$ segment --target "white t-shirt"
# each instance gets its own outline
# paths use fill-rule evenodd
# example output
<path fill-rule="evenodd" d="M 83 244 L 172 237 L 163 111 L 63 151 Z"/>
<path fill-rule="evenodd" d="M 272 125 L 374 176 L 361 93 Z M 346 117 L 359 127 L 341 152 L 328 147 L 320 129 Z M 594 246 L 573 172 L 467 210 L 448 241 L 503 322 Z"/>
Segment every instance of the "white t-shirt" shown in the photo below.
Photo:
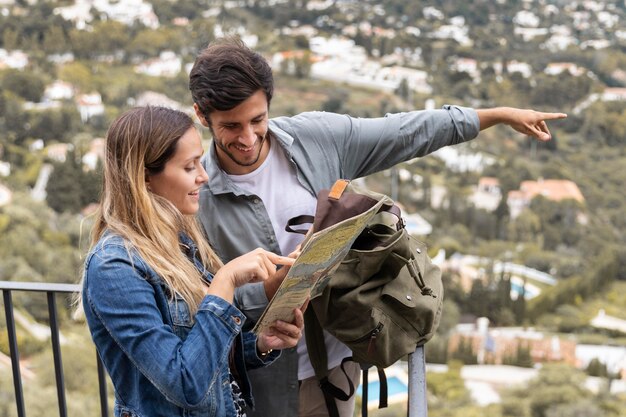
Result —
<path fill-rule="evenodd" d="M 270 142 L 271 146 L 266 160 L 253 172 L 242 175 L 228 175 L 241 189 L 256 195 L 262 200 L 270 218 L 282 254 L 287 255 L 293 251 L 304 238 L 302 234 L 286 232 L 285 227 L 289 219 L 303 214 L 314 215 L 316 207 L 316 198 L 298 182 L 296 170 L 277 144 Z M 329 370 L 339 365 L 343 358 L 351 356 L 350 349 L 324 330 L 325 341 L 327 352 Z M 299 357 L 298 372 L 299 381 L 315 375 L 307 353 L 304 334 L 297 347 Z"/>

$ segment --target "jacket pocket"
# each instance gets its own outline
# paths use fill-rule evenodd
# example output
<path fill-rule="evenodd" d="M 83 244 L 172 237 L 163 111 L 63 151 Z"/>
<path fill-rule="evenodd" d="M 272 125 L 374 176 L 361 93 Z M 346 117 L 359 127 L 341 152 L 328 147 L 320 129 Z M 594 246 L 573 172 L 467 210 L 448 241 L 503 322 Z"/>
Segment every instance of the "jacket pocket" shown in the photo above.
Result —
<path fill-rule="evenodd" d="M 185 340 L 193 325 L 193 319 L 190 313 L 189 306 L 180 296 L 176 295 L 174 299 L 168 300 L 169 311 L 175 334 Z"/>

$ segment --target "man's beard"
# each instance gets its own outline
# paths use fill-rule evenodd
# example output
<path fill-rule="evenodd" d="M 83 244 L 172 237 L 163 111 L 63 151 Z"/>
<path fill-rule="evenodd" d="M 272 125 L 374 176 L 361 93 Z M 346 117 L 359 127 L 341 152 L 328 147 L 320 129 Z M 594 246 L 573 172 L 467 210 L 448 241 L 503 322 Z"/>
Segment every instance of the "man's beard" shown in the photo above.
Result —
<path fill-rule="evenodd" d="M 269 131 L 263 136 L 257 136 L 257 140 L 253 146 L 255 146 L 258 142 L 259 146 L 258 151 L 255 158 L 250 161 L 244 161 L 238 160 L 232 152 L 227 148 L 229 147 L 224 146 L 223 142 L 214 136 L 214 142 L 219 149 L 220 149 L 235 163 L 240 166 L 244 166 L 245 167 L 255 165 L 258 161 L 260 157 L 265 142 L 269 135 Z"/>

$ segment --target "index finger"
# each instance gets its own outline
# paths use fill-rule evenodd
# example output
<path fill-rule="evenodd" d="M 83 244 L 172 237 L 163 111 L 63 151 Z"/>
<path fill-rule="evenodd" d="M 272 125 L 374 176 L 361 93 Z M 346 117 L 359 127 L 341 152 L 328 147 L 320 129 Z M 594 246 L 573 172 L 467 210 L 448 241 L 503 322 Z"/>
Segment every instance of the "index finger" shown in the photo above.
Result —
<path fill-rule="evenodd" d="M 567 114 L 563 113 L 547 113 L 541 112 L 539 117 L 543 120 L 551 120 L 562 119 L 567 118 Z"/>
<path fill-rule="evenodd" d="M 273 263 L 277 265 L 285 265 L 289 266 L 294 264 L 295 260 L 296 259 L 278 255 L 272 252 L 267 251 L 269 252 L 266 252 L 268 259 Z"/>

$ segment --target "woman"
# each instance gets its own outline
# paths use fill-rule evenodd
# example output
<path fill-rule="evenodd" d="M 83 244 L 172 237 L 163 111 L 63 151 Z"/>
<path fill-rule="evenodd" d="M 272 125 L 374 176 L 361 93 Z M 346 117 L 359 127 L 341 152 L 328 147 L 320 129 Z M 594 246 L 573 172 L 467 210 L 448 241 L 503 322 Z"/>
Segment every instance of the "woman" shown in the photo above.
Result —
<path fill-rule="evenodd" d="M 193 215 L 198 211 L 198 193 L 208 177 L 200 162 L 203 151 L 200 137 L 190 117 L 182 112 L 160 107 L 144 107 L 130 110 L 113 122 L 107 134 L 102 200 L 93 231 L 91 250 L 86 260 L 83 280 L 82 303 L 93 340 L 115 386 L 115 416 L 244 416 L 244 406 L 253 406 L 246 369 L 264 366 L 277 358 L 279 349 L 296 346 L 303 325 L 302 312 L 296 309 L 294 324 L 277 321 L 271 330 L 258 336 L 241 330 L 245 317 L 232 303 L 235 288 L 250 282 L 260 282 L 276 274 L 276 265 L 291 265 L 294 260 L 259 249 L 235 259 L 223 266 L 203 237 Z"/>

